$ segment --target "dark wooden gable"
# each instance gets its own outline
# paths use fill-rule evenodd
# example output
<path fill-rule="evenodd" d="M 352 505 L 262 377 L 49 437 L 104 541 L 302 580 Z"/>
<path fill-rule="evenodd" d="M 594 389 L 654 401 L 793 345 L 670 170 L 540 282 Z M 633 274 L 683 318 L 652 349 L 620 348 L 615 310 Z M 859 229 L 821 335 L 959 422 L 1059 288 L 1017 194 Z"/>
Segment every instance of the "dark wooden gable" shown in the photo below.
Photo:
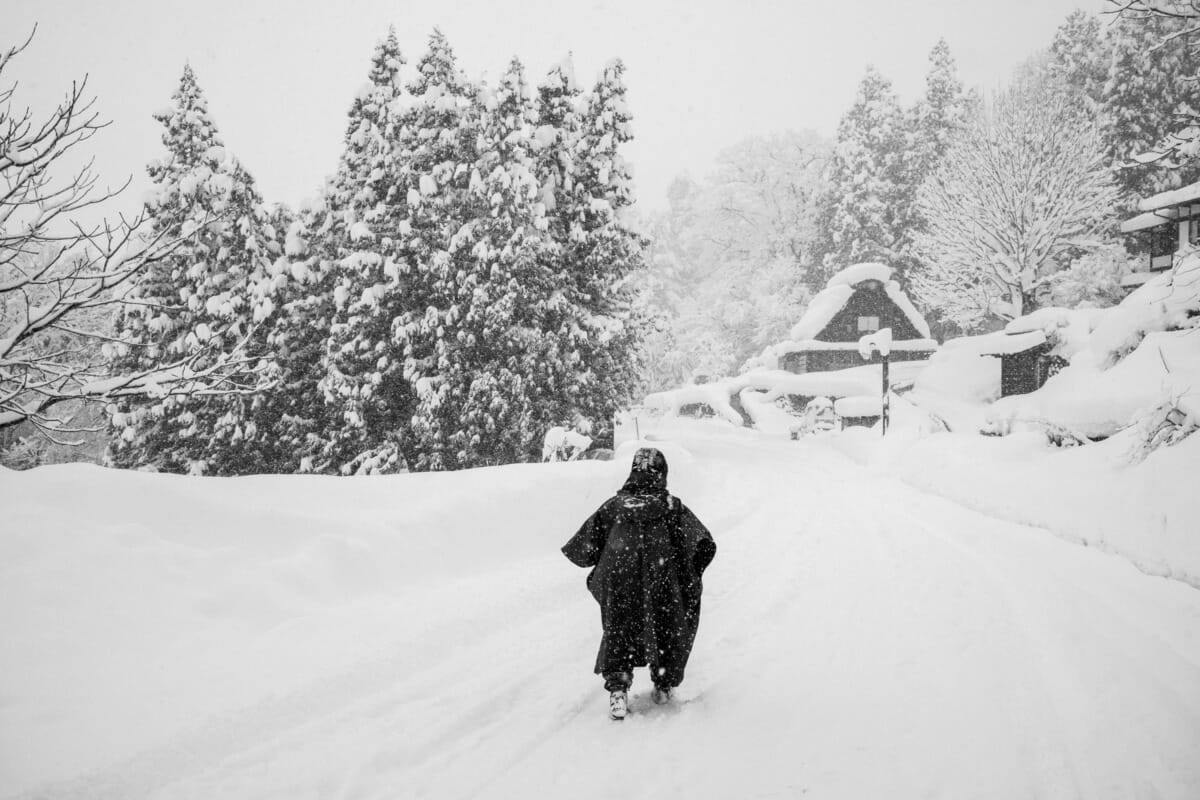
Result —
<path fill-rule="evenodd" d="M 878 317 L 878 329 L 890 327 L 894 341 L 924 338 L 900 308 L 887 294 L 883 284 L 872 279 L 858 284 L 849 300 L 817 336 L 817 341 L 838 342 L 856 342 L 863 336 L 873 331 L 860 329 L 859 322 L 860 317 Z"/>

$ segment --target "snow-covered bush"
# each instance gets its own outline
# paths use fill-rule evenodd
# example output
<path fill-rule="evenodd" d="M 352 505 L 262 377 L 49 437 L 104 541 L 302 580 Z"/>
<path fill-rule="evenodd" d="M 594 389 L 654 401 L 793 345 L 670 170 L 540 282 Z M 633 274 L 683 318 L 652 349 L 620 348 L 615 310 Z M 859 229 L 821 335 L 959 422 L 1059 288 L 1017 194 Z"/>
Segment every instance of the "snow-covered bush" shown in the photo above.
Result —
<path fill-rule="evenodd" d="M 1007 416 L 1000 414 L 991 414 L 978 431 L 985 436 L 1006 436 L 1016 433 L 1038 433 L 1045 437 L 1047 443 L 1059 447 L 1073 447 L 1088 443 L 1092 440 L 1085 434 L 1064 425 L 1043 417 L 1029 417 Z"/>
<path fill-rule="evenodd" d="M 795 439 L 820 433 L 836 430 L 838 426 L 838 417 L 834 407 L 834 402 L 828 397 L 820 396 L 812 399 L 805 408 L 801 421 L 791 429 L 791 438 Z"/>
<path fill-rule="evenodd" d="M 544 437 L 543 444 L 542 462 L 576 461 L 591 447 L 593 439 L 585 434 L 559 426 L 549 428 Z"/>
<path fill-rule="evenodd" d="M 1200 429 L 1200 414 L 1193 405 L 1189 405 L 1180 398 L 1173 398 L 1162 403 L 1147 411 L 1138 421 L 1134 443 L 1129 452 L 1130 461 L 1135 462 L 1144 460 L 1150 453 L 1159 448 L 1176 444 Z"/>
<path fill-rule="evenodd" d="M 31 469 L 45 463 L 47 452 L 46 440 L 31 436 L 22 437 L 12 444 L 0 451 L 0 466 L 17 470 Z"/>
<path fill-rule="evenodd" d="M 1121 284 L 1122 277 L 1130 271 L 1134 260 L 1122 243 L 1111 243 L 1099 247 L 1072 261 L 1068 268 L 1049 278 L 1050 300 L 1053 305 L 1068 308 L 1103 308 L 1117 305 L 1125 298 L 1126 291 Z"/>
<path fill-rule="evenodd" d="M 1153 278 L 1127 297 L 1120 305 L 1104 314 L 1097 324 L 1090 345 L 1098 366 L 1103 367 L 1115 364 L 1138 347 L 1147 334 L 1160 331 L 1185 330 L 1200 327 L 1200 251 L 1193 250 L 1179 256 L 1173 269 Z"/>

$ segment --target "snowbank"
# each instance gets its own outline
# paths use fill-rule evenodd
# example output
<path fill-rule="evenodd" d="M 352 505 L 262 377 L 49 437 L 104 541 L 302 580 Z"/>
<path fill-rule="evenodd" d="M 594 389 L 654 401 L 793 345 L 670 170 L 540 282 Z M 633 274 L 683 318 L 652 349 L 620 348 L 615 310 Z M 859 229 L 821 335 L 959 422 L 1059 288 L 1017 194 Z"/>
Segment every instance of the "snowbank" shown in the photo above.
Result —
<path fill-rule="evenodd" d="M 1131 425 L 1142 411 L 1156 405 L 1168 396 L 1177 379 L 1200 389 L 1200 331 L 1149 334 L 1136 350 L 1109 369 L 1099 369 L 1087 360 L 1081 360 L 1051 377 L 1039 391 L 1028 394 L 1005 397 L 995 403 L 987 417 L 1011 430 L 1024 422 L 1047 422 L 1088 438 L 1106 438 Z"/>
<path fill-rule="evenodd" d="M 902 418 L 893 420 L 893 432 L 886 439 L 865 430 L 848 430 L 824 443 L 924 491 L 940 495 L 975 510 L 1014 522 L 1044 528 L 1065 539 L 1123 556 L 1147 573 L 1175 578 L 1200 588 L 1200 504 L 1195 499 L 1195 477 L 1200 466 L 1200 436 L 1193 436 L 1174 446 L 1161 448 L 1140 463 L 1130 464 L 1129 451 L 1136 444 L 1128 433 L 1084 447 L 1062 449 L 1047 445 L 1045 436 L 1030 433 L 995 438 L 963 434 L 920 435 L 906 429 Z"/>
<path fill-rule="evenodd" d="M 178 734 L 195 721 L 293 691 L 376 653 L 379 643 L 422 634 L 430 612 L 414 613 L 410 598 L 432 586 L 444 587 L 450 613 L 461 577 L 540 554 L 553 554 L 571 532 L 622 481 L 630 466 L 628 460 L 515 466 L 450 473 L 348 479 L 304 476 L 204 479 L 67 465 L 17 472 L 0 468 L 0 595 L 0 783 L 6 796 L 63 774 L 64 764 L 80 773 L 117 760 Z"/>
<path fill-rule="evenodd" d="M 1005 333 L 999 332 L 983 336 L 950 339 L 925 363 L 925 367 L 916 375 L 913 390 L 906 397 L 913 403 L 936 417 L 952 431 L 977 432 L 984 423 L 989 405 L 1000 396 L 1001 369 L 1000 360 L 984 355 L 1005 346 Z"/>
<path fill-rule="evenodd" d="M 773 432 L 785 432 L 800 420 L 776 402 L 792 396 L 804 398 L 823 397 L 839 398 L 850 396 L 879 394 L 882 383 L 881 366 L 876 363 L 850 369 L 799 374 L 781 370 L 752 370 L 735 377 L 648 395 L 643 402 L 643 408 L 661 414 L 678 416 L 683 407 L 702 402 L 711 407 L 720 419 L 738 426 L 745 424 L 743 416 L 733 407 L 732 398 L 738 398 L 756 428 Z M 927 366 L 926 361 L 907 361 L 890 364 L 889 380 L 893 386 L 911 385 Z M 850 343 L 851 348 L 857 349 L 857 343 Z M 790 417 L 789 423 L 781 414 Z"/>
<path fill-rule="evenodd" d="M 989 420 L 1001 433 L 1020 428 L 1024 424 L 1053 425 L 1082 437 L 1096 439 L 1111 436 L 1135 423 L 1145 412 L 1169 400 L 1187 405 L 1200 399 L 1195 393 L 1200 391 L 1200 254 L 1194 252 L 1180 259 L 1175 268 L 1146 282 L 1115 308 L 1071 311 L 1063 309 L 1044 309 L 1012 323 L 1008 330 L 1027 335 L 1044 334 L 1054 354 L 1069 360 L 1069 365 L 1051 377 L 1039 391 L 1000 399 L 987 414 Z"/>

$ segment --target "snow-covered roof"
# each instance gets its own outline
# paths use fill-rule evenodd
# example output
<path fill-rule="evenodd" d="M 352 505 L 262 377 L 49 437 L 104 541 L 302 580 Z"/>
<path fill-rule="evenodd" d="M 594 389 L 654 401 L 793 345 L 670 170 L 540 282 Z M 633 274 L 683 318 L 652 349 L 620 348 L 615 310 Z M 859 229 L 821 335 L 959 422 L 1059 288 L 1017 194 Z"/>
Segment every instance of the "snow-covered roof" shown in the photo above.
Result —
<path fill-rule="evenodd" d="M 827 283 L 827 287 L 842 285 L 855 286 L 863 281 L 874 280 L 882 283 L 886 283 L 891 280 L 892 270 L 889 266 L 876 262 L 866 262 L 853 265 L 842 270 L 832 277 Z"/>
<path fill-rule="evenodd" d="M 1009 322 L 1004 329 L 1005 335 L 1013 335 L 1040 332 L 1051 346 L 1051 352 L 1055 355 L 1068 359 L 1087 346 L 1092 332 L 1103 315 L 1102 309 L 1088 308 L 1074 309 L 1050 306 L 1039 309 Z"/>
<path fill-rule="evenodd" d="M 851 298 L 854 293 L 854 287 L 847 285 L 828 286 L 816 295 L 809 304 L 804 314 L 789 333 L 792 340 L 812 340 L 822 331 Z"/>
<path fill-rule="evenodd" d="M 1178 218 L 1178 211 L 1168 208 L 1143 213 L 1121 223 L 1120 232 L 1129 233 L 1153 228 L 1166 223 L 1174 221 Z"/>
<path fill-rule="evenodd" d="M 776 358 L 792 353 L 820 351 L 859 351 L 859 341 L 843 342 L 831 342 L 809 339 L 807 340 L 789 340 L 779 343 L 770 349 Z M 891 344 L 891 351 L 914 352 L 935 352 L 938 348 L 938 343 L 932 339 L 910 339 L 908 340 L 893 340 Z"/>
<path fill-rule="evenodd" d="M 852 297 L 857 286 L 867 280 L 877 281 L 884 285 L 887 295 L 898 307 L 923 339 L 930 339 L 930 332 L 926 321 L 903 292 L 896 281 L 891 280 L 892 269 L 884 264 L 871 262 L 853 265 L 842 270 L 831 278 L 824 289 L 813 298 L 803 316 L 790 331 L 790 340 L 812 340 L 816 338 Z"/>
<path fill-rule="evenodd" d="M 646 396 L 642 404 L 648 408 L 678 413 L 681 406 L 701 403 L 710 406 L 718 416 L 735 425 L 742 425 L 743 420 L 740 414 L 732 407 L 730 390 L 722 383 L 717 382 L 682 387 L 678 389 L 654 393 Z"/>
<path fill-rule="evenodd" d="M 1176 189 L 1163 192 L 1141 200 L 1138 204 L 1139 210 L 1146 212 L 1200 200 L 1200 181 Z"/>
<path fill-rule="evenodd" d="M 980 355 L 997 356 L 1010 355 L 1022 352 L 1046 343 L 1047 339 L 1043 330 L 1032 330 L 1015 333 L 1006 333 L 994 336 L 984 349 L 980 350 Z"/>
<path fill-rule="evenodd" d="M 842 417 L 863 417 L 882 416 L 882 399 L 877 393 L 875 395 L 860 395 L 841 398 L 835 401 L 835 412 Z"/>

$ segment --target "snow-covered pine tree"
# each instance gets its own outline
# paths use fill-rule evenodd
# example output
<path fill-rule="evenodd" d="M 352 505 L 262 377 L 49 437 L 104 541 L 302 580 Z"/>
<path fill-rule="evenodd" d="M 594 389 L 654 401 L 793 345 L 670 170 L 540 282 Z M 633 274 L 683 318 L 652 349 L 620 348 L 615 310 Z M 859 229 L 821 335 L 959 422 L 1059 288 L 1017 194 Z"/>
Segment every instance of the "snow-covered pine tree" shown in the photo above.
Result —
<path fill-rule="evenodd" d="M 406 200 L 406 217 L 401 222 L 402 241 L 395 265 L 406 294 L 402 312 L 391 317 L 389 339 L 355 342 L 359 351 L 377 347 L 380 357 L 401 359 L 403 380 L 413 389 L 409 434 L 402 441 L 388 440 L 362 453 L 356 466 L 360 471 L 384 469 L 403 460 L 411 470 L 439 470 L 457 467 L 453 438 L 460 424 L 452 409 L 460 408 L 464 398 L 451 395 L 459 389 L 448 378 L 462 313 L 457 290 L 462 279 L 455 262 L 455 252 L 470 240 L 472 216 L 477 207 L 470 188 L 480 117 L 476 87 L 466 80 L 444 35 L 435 28 L 427 52 L 416 65 L 417 75 L 408 87 L 412 99 L 401 130 L 400 155 L 405 164 L 397 189 Z"/>
<path fill-rule="evenodd" d="M 324 452 L 328 444 L 328 432 L 335 424 L 320 387 L 326 373 L 325 355 L 333 316 L 332 285 L 334 276 L 333 261 L 328 257 L 330 217 L 322 200 L 303 204 L 296 214 L 280 207 L 273 216 L 273 223 L 283 240 L 283 253 L 278 264 L 291 277 L 286 291 L 282 293 L 269 340 L 276 367 L 275 380 L 264 393 L 260 412 L 272 434 L 274 463 L 271 472 L 287 474 L 320 470 L 324 463 Z"/>
<path fill-rule="evenodd" d="M 1200 175 L 1200 158 L 1186 161 L 1173 168 L 1165 168 L 1159 163 L 1140 163 L 1138 157 L 1153 151 L 1181 129 L 1188 118 L 1194 119 L 1200 103 L 1200 86 L 1195 78 L 1200 72 L 1200 53 L 1196 53 L 1183 33 L 1191 28 L 1192 20 L 1162 16 L 1123 15 L 1118 16 L 1109 36 L 1113 53 L 1107 80 L 1102 91 L 1103 133 L 1110 163 L 1129 202 L 1197 179 Z"/>
<path fill-rule="evenodd" d="M 586 323 L 600 306 L 600 295 L 593 293 L 584 276 L 589 224 L 594 224 L 592 201 L 609 190 L 599 187 L 580 187 L 580 180 L 598 180 L 603 174 L 595 164 L 585 165 L 589 151 L 602 139 L 602 133 L 584 141 L 584 130 L 594 93 L 583 94 L 577 82 L 570 54 L 550 70 L 538 90 L 538 126 L 535 138 L 537 169 L 550 237 L 557 247 L 551 252 L 559 286 L 555 327 L 547 328 L 547 336 L 554 336 L 561 360 L 556 364 L 563 374 L 556 400 L 539 423 L 543 428 L 559 425 L 571 426 L 586 418 L 596 438 L 606 437 L 611 415 L 595 397 L 600 393 L 593 384 L 596 366 L 586 361 L 594 348 L 582 343 L 595 334 Z M 622 96 L 619 110 L 613 110 L 613 124 L 626 112 Z"/>
<path fill-rule="evenodd" d="M 576 81 L 572 57 L 568 56 L 551 68 L 538 88 L 537 99 L 537 126 L 534 138 L 537 174 L 541 181 L 540 196 L 545 209 L 551 237 L 557 242 L 565 242 L 569 239 L 570 221 L 565 213 L 559 213 L 560 204 L 569 206 L 569 198 L 574 187 L 575 151 L 581 135 L 581 93 Z"/>
<path fill-rule="evenodd" d="M 555 211 L 567 224 L 565 275 L 561 276 L 571 337 L 570 360 L 578 365 L 571 378 L 574 384 L 567 392 L 579 415 L 591 421 L 596 439 L 611 437 L 613 415 L 637 391 L 638 369 L 644 322 L 635 310 L 631 275 L 644 268 L 645 239 L 629 225 L 629 212 L 635 198 L 630 168 L 622 155 L 622 146 L 632 140 L 631 117 L 626 99 L 622 62 L 616 59 L 604 68 L 581 115 L 580 133 L 572 161 L 574 174 L 570 190 L 561 198 Z"/>
<path fill-rule="evenodd" d="M 343 152 L 336 172 L 325 191 L 327 212 L 315 257 L 319 269 L 314 271 L 315 297 L 303 314 L 330 321 L 323 392 L 329 405 L 323 452 L 315 456 L 311 467 L 319 471 L 350 472 L 396 471 L 404 466 L 400 447 L 412 414 L 413 393 L 404 373 L 404 349 L 397 343 L 393 322 L 413 313 L 412 283 L 404 266 L 410 229 L 411 150 L 417 140 L 400 73 L 405 63 L 393 28 L 373 52 L 368 82 L 360 89 L 349 112 Z"/>
<path fill-rule="evenodd" d="M 251 176 L 223 146 L 191 67 L 185 66 L 172 106 L 154 116 L 165 128 L 162 140 L 168 157 L 151 162 L 148 170 L 156 188 L 145 206 L 154 233 L 183 241 L 169 257 L 151 265 L 132 288 L 118 315 L 118 336 L 130 344 L 118 346 L 113 368 L 126 373 L 173 363 L 201 350 L 203 354 L 190 365 L 193 370 L 244 353 L 245 363 L 201 395 L 168 395 L 154 400 L 122 399 L 109 408 L 113 439 L 109 454 L 111 462 L 124 468 L 151 465 L 165 471 L 234 474 L 263 471 L 269 437 L 255 419 L 256 391 L 262 375 L 271 371 L 267 338 L 276 296 L 288 277 L 273 263 L 281 251 Z"/>
<path fill-rule="evenodd" d="M 452 254 L 457 273 L 456 337 L 451 346 L 442 411 L 452 413 L 458 422 L 441 457 L 445 466 L 463 467 L 531 460 L 539 455 L 542 436 L 558 406 L 565 382 L 557 337 L 551 334 L 561 325 L 562 307 L 554 271 L 556 249 L 549 238 L 533 150 L 535 111 L 520 61 L 513 60 L 494 91 L 480 91 L 480 121 L 476 160 L 471 171 L 471 198 L 474 202 L 469 235 L 459 237 Z"/>
<path fill-rule="evenodd" d="M 949 148 L 952 138 L 966 124 L 970 102 L 957 75 L 956 65 L 945 39 L 940 39 L 929 55 L 930 69 L 926 76 L 926 87 L 924 95 L 911 112 L 913 134 L 912 149 L 914 157 L 910 165 L 910 184 L 917 187 L 933 170 Z"/>
<path fill-rule="evenodd" d="M 1100 105 L 1108 75 L 1111 57 L 1109 40 L 1102 35 L 1100 19 L 1095 15 L 1076 8 L 1058 28 L 1050 48 L 1047 68 L 1050 75 L 1095 106 Z"/>
<path fill-rule="evenodd" d="M 868 67 L 853 105 L 841 119 L 828 177 L 828 190 L 822 202 L 816 249 L 821 265 L 809 270 L 809 284 L 823 284 L 828 277 L 848 265 L 864 261 L 880 261 L 893 265 L 898 257 L 897 210 L 903 202 L 906 141 L 904 119 L 891 83 L 873 67 Z"/>
<path fill-rule="evenodd" d="M 577 82 L 572 58 L 570 54 L 550 69 L 538 88 L 537 105 L 538 126 L 534 138 L 536 172 L 541 182 L 540 198 L 544 207 L 548 236 L 555 246 L 545 255 L 553 261 L 552 270 L 557 277 L 559 313 L 547 321 L 546 336 L 554 338 L 559 358 L 555 365 L 563 373 L 551 404 L 540 406 L 545 415 L 536 422 L 543 430 L 558 425 L 570 426 L 581 415 L 579 374 L 586 372 L 577 342 L 584 332 L 579 320 L 586 317 L 573 263 L 578 254 L 572 232 L 583 233 L 575 227 L 580 215 L 577 205 L 576 183 L 577 161 L 587 100 Z"/>
<path fill-rule="evenodd" d="M 944 38 L 939 40 L 929 55 L 930 68 L 926 76 L 925 94 L 907 113 L 908 129 L 905 133 L 907 145 L 902 158 L 903 168 L 894 207 L 894 259 L 891 263 L 899 279 L 906 282 L 908 274 L 917 267 L 917 256 L 913 244 L 914 236 L 927 228 L 929 221 L 922 217 L 916 203 L 916 197 L 922 183 L 933 173 L 949 148 L 951 140 L 966 123 L 970 101 L 958 77 L 954 59 Z"/>

